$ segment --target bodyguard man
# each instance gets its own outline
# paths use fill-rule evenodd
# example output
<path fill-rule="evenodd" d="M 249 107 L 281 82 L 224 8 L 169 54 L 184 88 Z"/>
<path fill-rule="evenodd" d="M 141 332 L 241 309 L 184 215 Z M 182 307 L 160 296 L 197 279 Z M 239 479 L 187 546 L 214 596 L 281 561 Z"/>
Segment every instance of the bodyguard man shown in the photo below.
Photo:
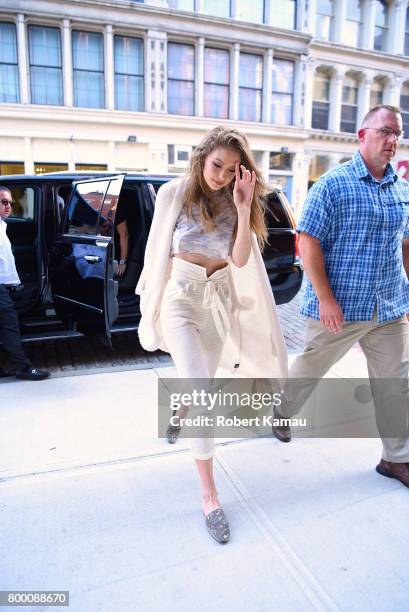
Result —
<path fill-rule="evenodd" d="M 359 343 L 365 355 L 372 388 L 384 393 L 388 384 L 402 385 L 408 379 L 409 357 L 409 327 L 406 315 L 409 311 L 409 184 L 397 176 L 390 163 L 394 156 L 403 133 L 401 112 L 397 107 L 381 105 L 371 109 L 366 115 L 358 132 L 359 150 L 351 160 L 324 174 L 310 190 L 299 222 L 300 250 L 308 280 L 301 313 L 308 318 L 304 352 L 297 357 L 290 371 L 290 383 L 297 392 L 289 394 L 293 403 L 279 409 L 282 416 L 291 416 L 297 412 L 314 387 L 314 379 L 322 378 L 334 364 L 340 360 L 355 343 Z M 383 448 L 382 458 L 375 469 L 382 475 L 397 479 L 409 488 L 409 418 L 407 397 L 402 393 L 386 406 L 378 394 L 373 393 L 377 425 L 397 418 L 399 422 L 398 437 L 382 436 Z M 273 427 L 273 434 L 282 441 L 289 442 L 291 435 L 289 427 Z M 311 386 L 304 380 L 297 384 L 298 379 L 311 379 Z"/>
<path fill-rule="evenodd" d="M 31 380 L 42 380 L 49 377 L 49 372 L 34 368 L 24 353 L 21 342 L 18 318 L 11 295 L 20 284 L 20 280 L 16 268 L 10 242 L 6 234 L 7 225 L 4 220 L 11 214 L 12 201 L 11 192 L 5 187 L 0 187 L 0 340 L 8 356 L 10 364 L 10 370 L 1 372 L 3 375 L 12 374 L 17 378 Z"/>

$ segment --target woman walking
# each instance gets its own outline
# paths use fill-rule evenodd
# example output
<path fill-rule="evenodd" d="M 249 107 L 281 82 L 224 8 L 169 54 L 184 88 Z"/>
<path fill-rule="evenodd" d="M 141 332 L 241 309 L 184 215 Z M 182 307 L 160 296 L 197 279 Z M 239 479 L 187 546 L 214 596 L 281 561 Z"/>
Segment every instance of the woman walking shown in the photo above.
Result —
<path fill-rule="evenodd" d="M 171 353 L 179 378 L 213 378 L 219 366 L 225 376 L 256 377 L 285 377 L 287 372 L 287 356 L 273 297 L 260 251 L 267 238 L 263 204 L 264 186 L 262 178 L 254 163 L 246 137 L 237 130 L 217 127 L 208 133 L 192 154 L 189 171 L 185 177 L 172 180 L 161 187 L 157 195 L 154 217 L 146 248 L 144 268 L 135 291 L 141 295 L 141 318 L 139 335 L 142 346 L 147 350 L 161 349 Z M 214 438 L 192 438 L 191 445 L 202 487 L 202 507 L 210 535 L 220 543 L 226 543 L 230 536 L 229 525 L 219 500 L 213 472 Z M 178 426 L 167 431 L 171 442 L 175 441 L 179 430 Z"/>

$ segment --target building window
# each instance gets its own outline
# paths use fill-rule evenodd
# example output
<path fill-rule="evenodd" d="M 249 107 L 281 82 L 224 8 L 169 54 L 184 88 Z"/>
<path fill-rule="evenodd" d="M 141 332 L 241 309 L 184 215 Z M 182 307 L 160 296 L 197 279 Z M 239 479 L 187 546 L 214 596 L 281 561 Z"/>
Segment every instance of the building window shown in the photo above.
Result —
<path fill-rule="evenodd" d="M 140 111 L 144 111 L 144 63 L 143 40 L 141 39 L 122 36 L 114 36 L 114 43 L 115 89 L 115 108 L 119 110 Z"/>
<path fill-rule="evenodd" d="M 372 84 L 371 88 L 370 97 L 370 108 L 379 105 L 383 103 L 383 99 L 384 83 L 381 79 L 375 79 Z"/>
<path fill-rule="evenodd" d="M 168 112 L 172 114 L 185 115 L 194 115 L 194 74 L 195 54 L 194 47 L 190 45 L 172 43 L 168 43 Z"/>
<path fill-rule="evenodd" d="M 188 11 L 194 11 L 194 0 L 169 0 L 169 7 L 171 8 Z"/>
<path fill-rule="evenodd" d="M 274 59 L 272 79 L 272 110 L 271 121 L 273 124 L 288 125 L 292 125 L 293 105 L 294 71 L 294 62 L 280 59 Z"/>
<path fill-rule="evenodd" d="M 309 170 L 309 175 L 308 188 L 310 188 L 324 173 L 328 171 L 330 164 L 330 160 L 328 156 L 322 155 L 314 155 L 312 158 Z"/>
<path fill-rule="evenodd" d="M 36 26 L 29 26 L 28 31 L 30 74 L 31 96 L 31 102 L 35 104 L 40 104 L 63 105 L 62 71 L 61 42 L 60 31 L 56 28 Z"/>
<path fill-rule="evenodd" d="M 6 23 L 0 23 L 0 102 L 11 103 L 19 102 L 19 86 L 18 69 L 17 50 L 16 29 L 14 24 Z"/>
<path fill-rule="evenodd" d="M 332 0 L 317 0 L 316 19 L 316 37 L 323 40 L 330 40 L 332 36 L 333 5 Z"/>
<path fill-rule="evenodd" d="M 312 128 L 317 129 L 328 130 L 329 124 L 330 92 L 331 79 L 329 73 L 322 69 L 318 69 L 314 77 L 313 99 L 312 114 Z"/>
<path fill-rule="evenodd" d="M 223 118 L 228 118 L 229 110 L 229 77 L 230 65 L 229 52 L 224 50 L 208 48 L 205 48 L 204 83 L 204 114 L 206 117 Z"/>
<path fill-rule="evenodd" d="M 347 0 L 346 19 L 345 26 L 343 30 L 342 42 L 353 47 L 359 47 L 361 44 L 361 31 L 362 27 L 361 14 L 361 0 Z"/>
<path fill-rule="evenodd" d="M 409 138 L 409 81 L 403 84 L 401 91 L 400 102 L 401 113 L 402 115 L 403 128 L 404 134 L 405 132 L 404 138 Z"/>
<path fill-rule="evenodd" d="M 203 0 L 203 13 L 214 16 L 223 17 L 227 18 L 230 17 L 230 0 Z"/>
<path fill-rule="evenodd" d="M 355 133 L 356 129 L 357 113 L 358 107 L 357 103 L 358 99 L 358 84 L 356 78 L 346 74 L 344 82 L 342 96 L 341 119 L 341 124 L 340 128 L 342 132 Z"/>
<path fill-rule="evenodd" d="M 107 171 L 107 165 L 105 164 L 86 164 L 76 163 L 75 166 L 75 170 L 78 171 Z"/>
<path fill-rule="evenodd" d="M 404 48 L 404 54 L 408 56 L 409 54 L 409 7 L 406 12 L 406 22 L 405 29 Z"/>
<path fill-rule="evenodd" d="M 296 0 L 274 0 L 273 7 L 274 5 L 274 12 L 271 21 L 274 26 L 287 29 L 295 29 L 296 25 Z"/>
<path fill-rule="evenodd" d="M 0 162 L 0 175 L 6 175 L 23 174 L 25 173 L 24 166 L 24 162 Z"/>
<path fill-rule="evenodd" d="M 240 76 L 239 87 L 239 119 L 245 121 L 261 121 L 262 87 L 263 58 L 261 56 L 244 53 L 240 53 L 240 67 L 239 72 Z"/>
<path fill-rule="evenodd" d="M 189 165 L 192 151 L 192 147 L 190 145 L 188 146 L 168 144 L 168 172 L 179 172 L 186 171 L 186 169 Z"/>
<path fill-rule="evenodd" d="M 387 2 L 384 0 L 378 0 L 376 6 L 376 20 L 374 40 L 374 50 L 381 50 L 385 49 L 386 38 L 387 32 L 388 8 Z"/>
<path fill-rule="evenodd" d="M 269 157 L 269 171 L 268 178 L 269 184 L 279 185 L 289 200 L 291 202 L 292 180 L 293 154 L 285 152 L 270 152 Z"/>
<path fill-rule="evenodd" d="M 236 8 L 235 15 L 236 18 L 242 21 L 259 23 L 263 23 L 264 19 L 264 4 L 263 0 L 236 0 L 235 5 Z"/>
<path fill-rule="evenodd" d="M 103 108 L 104 104 L 104 75 L 103 68 L 104 64 L 102 35 L 98 33 L 74 31 L 73 34 L 73 66 L 74 88 L 74 105 L 78 107 L 99 108 Z"/>
<path fill-rule="evenodd" d="M 46 163 L 38 162 L 34 164 L 34 170 L 36 175 L 52 172 L 67 171 L 68 169 L 68 163 Z"/>
<path fill-rule="evenodd" d="M 270 152 L 269 157 L 269 170 L 273 170 L 275 171 L 279 170 L 284 171 L 291 171 L 293 162 L 293 154 L 289 153 L 277 152 Z"/>

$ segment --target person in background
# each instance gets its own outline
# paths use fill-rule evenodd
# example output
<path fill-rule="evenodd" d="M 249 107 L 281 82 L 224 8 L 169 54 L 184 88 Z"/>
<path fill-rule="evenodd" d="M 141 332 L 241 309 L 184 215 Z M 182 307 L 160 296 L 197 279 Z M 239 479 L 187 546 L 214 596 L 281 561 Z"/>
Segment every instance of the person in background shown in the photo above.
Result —
<path fill-rule="evenodd" d="M 21 341 L 18 318 L 11 295 L 21 287 L 20 280 L 16 268 L 10 242 L 7 235 L 7 225 L 4 220 L 10 216 L 13 204 L 11 193 L 8 188 L 0 186 L 0 338 L 9 360 L 10 368 L 1 372 L 2 376 L 13 375 L 18 379 L 35 380 L 42 380 L 49 377 L 49 372 L 34 368 L 24 352 Z"/>

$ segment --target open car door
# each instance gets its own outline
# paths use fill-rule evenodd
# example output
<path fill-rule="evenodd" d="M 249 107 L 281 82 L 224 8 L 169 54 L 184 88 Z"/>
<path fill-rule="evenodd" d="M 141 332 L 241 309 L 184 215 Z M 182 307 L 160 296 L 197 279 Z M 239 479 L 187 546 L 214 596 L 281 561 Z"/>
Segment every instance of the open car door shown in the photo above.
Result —
<path fill-rule="evenodd" d="M 125 175 L 124 174 L 75 182 L 70 200 L 66 210 L 63 225 L 63 233 L 57 237 L 50 263 L 50 276 L 55 308 L 58 316 L 64 321 L 69 321 L 73 323 L 77 331 L 89 335 L 102 335 L 110 344 L 110 329 L 118 314 L 118 303 L 117 298 L 118 284 L 114 277 L 117 265 L 113 258 L 114 252 L 115 215 L 120 193 Z"/>

